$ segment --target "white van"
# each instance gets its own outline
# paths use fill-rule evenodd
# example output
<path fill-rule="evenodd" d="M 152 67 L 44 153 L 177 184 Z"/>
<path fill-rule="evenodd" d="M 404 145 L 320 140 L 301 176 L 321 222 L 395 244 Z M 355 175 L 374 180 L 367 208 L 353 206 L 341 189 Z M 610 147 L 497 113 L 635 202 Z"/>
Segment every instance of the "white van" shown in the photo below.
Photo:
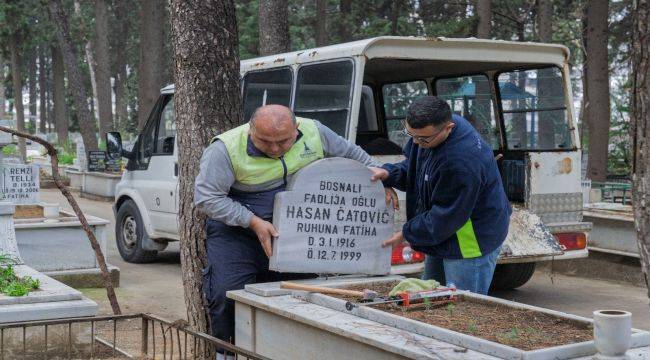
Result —
<path fill-rule="evenodd" d="M 288 106 L 299 116 L 316 119 L 347 139 L 354 141 L 381 162 L 396 162 L 402 158 L 402 147 L 407 140 L 402 131 L 405 110 L 413 99 L 430 93 L 448 101 L 453 111 L 469 120 L 492 147 L 497 158 L 506 193 L 515 207 L 536 213 L 555 236 L 553 243 L 529 243 L 516 235 L 529 230 L 525 225 L 511 223 L 510 233 L 501 253 L 493 287 L 505 289 L 521 286 L 532 277 L 536 262 L 587 256 L 586 239 L 592 224 L 582 222 L 581 161 L 580 146 L 572 99 L 567 48 L 559 45 L 472 39 L 381 37 L 359 41 L 241 61 L 242 94 L 245 120 L 262 104 L 280 104 Z M 117 187 L 114 208 L 116 219 L 116 240 L 121 256 L 128 262 L 145 262 L 154 260 L 157 252 L 164 249 L 169 241 L 178 241 L 178 171 L 173 102 L 174 85 L 164 88 L 131 152 L 123 153 L 128 159 L 125 173 Z M 393 250 L 393 270 L 397 273 L 414 273 L 422 270 L 423 255 L 405 246 Z M 109 145 L 119 139 L 119 134 L 113 133 L 108 136 Z M 404 221 L 404 213 L 396 215 L 398 223 Z"/>

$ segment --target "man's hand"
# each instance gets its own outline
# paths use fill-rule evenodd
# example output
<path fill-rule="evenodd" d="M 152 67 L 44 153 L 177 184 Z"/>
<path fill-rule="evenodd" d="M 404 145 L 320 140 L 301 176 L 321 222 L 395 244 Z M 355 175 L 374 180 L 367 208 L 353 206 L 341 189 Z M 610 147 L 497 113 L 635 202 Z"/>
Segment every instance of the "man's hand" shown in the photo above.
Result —
<path fill-rule="evenodd" d="M 399 200 L 397 194 L 393 188 L 389 187 L 385 187 L 386 201 L 386 205 L 388 205 L 392 203 L 393 205 L 394 210 L 399 210 Z"/>
<path fill-rule="evenodd" d="M 396 246 L 400 244 L 405 240 L 403 236 L 402 231 L 398 231 L 400 232 L 395 233 L 392 237 L 382 243 L 382 247 L 386 247 L 390 246 L 392 247 Z"/>
<path fill-rule="evenodd" d="M 262 246 L 264 251 L 269 258 L 272 254 L 272 239 L 280 235 L 271 223 L 260 218 L 256 216 L 253 216 L 250 222 L 249 227 L 254 231 L 258 238 Z"/>
<path fill-rule="evenodd" d="M 368 167 L 369 170 L 373 173 L 371 177 L 371 181 L 373 181 L 382 180 L 382 181 L 387 179 L 389 175 L 388 171 L 386 169 L 375 167 Z"/>

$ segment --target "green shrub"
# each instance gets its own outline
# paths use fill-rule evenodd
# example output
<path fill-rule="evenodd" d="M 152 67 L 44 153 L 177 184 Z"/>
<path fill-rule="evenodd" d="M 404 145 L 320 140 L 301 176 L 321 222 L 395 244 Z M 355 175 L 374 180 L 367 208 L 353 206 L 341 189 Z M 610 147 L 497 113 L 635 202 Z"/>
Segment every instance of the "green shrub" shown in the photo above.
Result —
<path fill-rule="evenodd" d="M 8 145 L 2 148 L 2 153 L 5 155 L 16 155 L 18 152 L 18 150 L 16 146 L 12 144 L 10 145 Z"/>
<path fill-rule="evenodd" d="M 40 285 L 39 280 L 26 276 L 22 278 L 18 278 L 15 274 L 13 265 L 13 261 L 7 254 L 0 254 L 0 293 L 10 296 L 27 296 L 31 290 L 39 289 Z"/>

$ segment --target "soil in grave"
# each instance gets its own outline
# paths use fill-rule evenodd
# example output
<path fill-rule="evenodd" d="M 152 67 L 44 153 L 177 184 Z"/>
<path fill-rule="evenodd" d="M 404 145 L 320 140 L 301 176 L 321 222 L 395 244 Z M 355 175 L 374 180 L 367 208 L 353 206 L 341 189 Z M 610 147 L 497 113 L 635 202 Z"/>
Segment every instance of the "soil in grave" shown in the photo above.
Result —
<path fill-rule="evenodd" d="M 518 309 L 502 305 L 479 302 L 460 296 L 455 302 L 433 306 L 427 306 L 420 304 L 405 308 L 394 304 L 380 305 L 374 305 L 373 307 L 390 313 L 429 324 L 524 350 L 533 350 L 593 340 L 593 326 L 529 310 Z M 397 282 L 381 283 L 349 286 L 344 288 L 361 291 L 365 289 L 370 289 L 376 291 L 381 295 L 387 295 Z M 338 295 L 329 295 L 354 302 L 359 299 Z"/>

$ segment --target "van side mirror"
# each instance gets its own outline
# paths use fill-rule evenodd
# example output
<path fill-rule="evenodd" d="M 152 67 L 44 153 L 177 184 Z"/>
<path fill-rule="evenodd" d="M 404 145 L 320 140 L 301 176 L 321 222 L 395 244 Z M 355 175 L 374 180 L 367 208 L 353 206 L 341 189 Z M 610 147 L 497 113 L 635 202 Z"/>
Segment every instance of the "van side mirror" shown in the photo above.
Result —
<path fill-rule="evenodd" d="M 123 151 L 122 145 L 121 134 L 118 132 L 106 132 L 106 146 L 107 154 L 110 159 L 114 160 L 121 159 Z"/>

